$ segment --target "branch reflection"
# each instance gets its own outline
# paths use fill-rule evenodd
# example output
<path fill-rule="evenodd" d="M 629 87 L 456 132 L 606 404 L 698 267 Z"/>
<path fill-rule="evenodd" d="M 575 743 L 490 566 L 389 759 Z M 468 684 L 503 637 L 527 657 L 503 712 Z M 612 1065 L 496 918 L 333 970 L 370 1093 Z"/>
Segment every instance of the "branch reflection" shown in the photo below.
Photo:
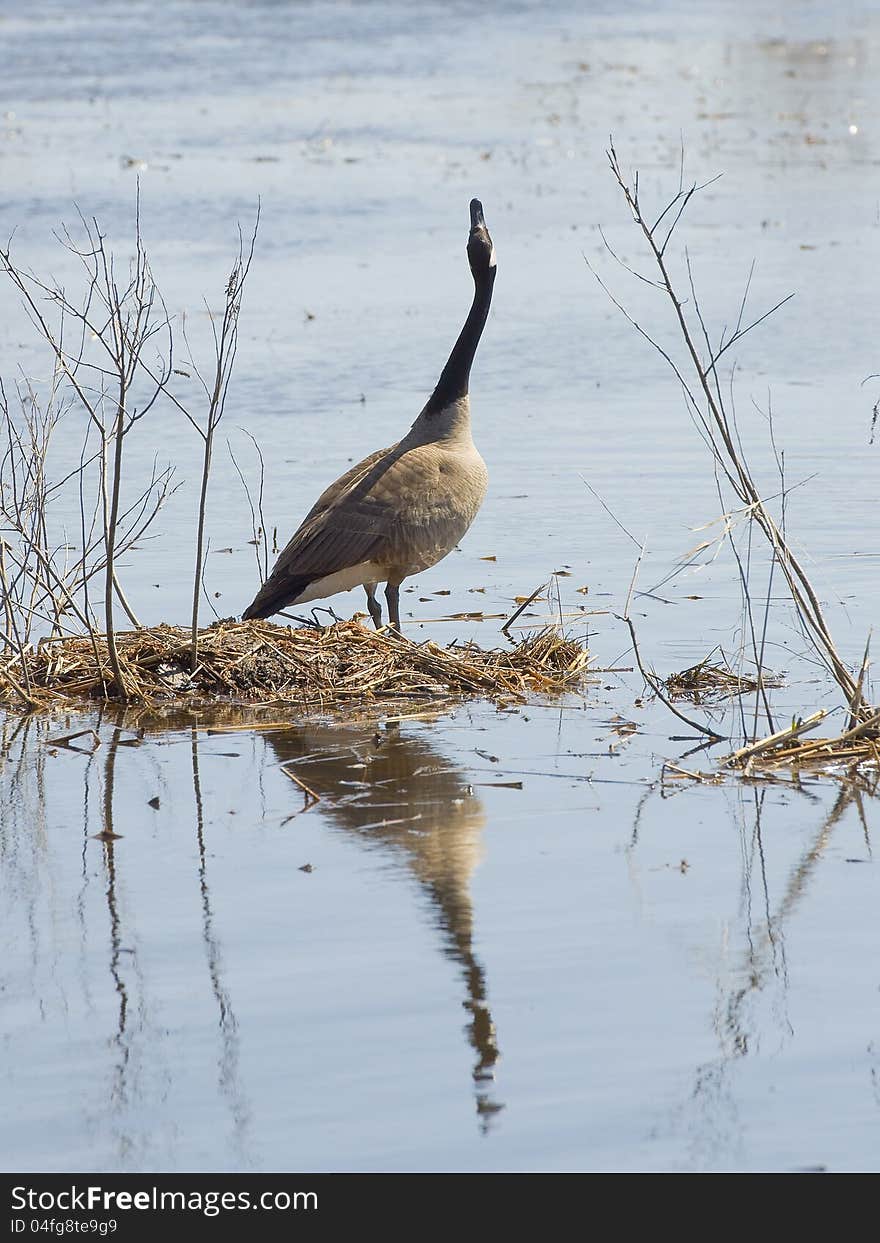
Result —
<path fill-rule="evenodd" d="M 148 720 L 145 728 L 134 712 L 106 705 L 97 712 L 94 724 L 96 748 L 87 758 L 83 771 L 83 840 L 97 839 L 103 850 L 104 895 L 108 918 L 110 979 L 117 998 L 116 1025 L 111 1041 L 117 1052 L 110 1090 L 110 1101 L 118 1118 L 137 1103 L 135 1044 L 149 1028 L 148 1007 L 139 968 L 136 934 L 136 913 L 122 886 L 126 856 L 122 835 L 116 830 L 115 803 L 119 750 L 142 745 L 145 731 L 156 725 Z M 208 879 L 205 822 L 200 778 L 197 729 L 191 729 L 191 755 L 195 834 L 198 854 L 197 875 L 202 937 L 212 993 L 217 1006 L 220 1043 L 217 1080 L 232 1117 L 232 1131 L 239 1157 L 244 1161 L 249 1113 L 240 1080 L 238 1026 L 230 998 L 223 980 L 221 947 L 214 927 L 214 915 Z M 118 1135 L 120 1164 L 133 1159 L 136 1129 L 123 1123 Z M 99 804 L 100 828 L 98 833 L 90 810 L 89 787 L 94 774 L 102 780 Z M 133 1023 L 132 996 L 139 998 Z M 84 878 L 88 877 L 87 850 L 84 856 Z"/>
<path fill-rule="evenodd" d="M 202 934 L 212 991 L 218 1010 L 221 1041 L 221 1052 L 218 1069 L 220 1090 L 228 1101 L 233 1123 L 233 1133 L 240 1159 L 245 1155 L 247 1132 L 250 1116 L 240 1078 L 240 1050 L 237 1020 L 228 991 L 223 980 L 221 947 L 214 928 L 214 916 L 208 879 L 205 839 L 205 822 L 199 763 L 199 744 L 198 729 L 193 725 L 191 732 L 191 751 L 193 790 L 195 801 L 199 888 L 202 910 Z"/>
<path fill-rule="evenodd" d="M 838 826 L 853 806 L 859 813 L 869 853 L 870 845 L 859 785 L 849 781 L 842 784 L 832 805 L 828 807 L 792 862 L 779 898 L 772 900 L 768 869 L 777 840 L 771 837 L 769 861 L 765 829 L 768 788 L 738 790 L 743 864 L 741 878 L 742 946 L 719 970 L 711 1022 L 718 1046 L 718 1055 L 695 1068 L 690 1100 L 697 1109 L 697 1125 L 688 1127 L 695 1163 L 728 1160 L 741 1143 L 741 1127 L 731 1075 L 734 1066 L 743 1059 L 759 1053 L 774 1028 L 783 1042 L 795 1034 L 788 1013 L 789 978 L 785 944 L 786 926 L 807 897 L 819 865 Z M 769 1026 L 762 1025 L 761 1002 L 773 1018 Z M 822 802 L 805 789 L 801 791 L 813 804 Z"/>

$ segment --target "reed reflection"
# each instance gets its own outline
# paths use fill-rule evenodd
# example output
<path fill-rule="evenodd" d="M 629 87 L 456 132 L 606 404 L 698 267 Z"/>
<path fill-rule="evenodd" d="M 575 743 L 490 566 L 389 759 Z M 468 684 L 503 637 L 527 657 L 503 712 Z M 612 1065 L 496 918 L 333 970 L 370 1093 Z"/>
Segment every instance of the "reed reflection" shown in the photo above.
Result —
<path fill-rule="evenodd" d="M 196 818 L 196 832 L 198 851 L 198 876 L 202 913 L 202 935 L 212 992 L 218 1011 L 221 1048 L 218 1066 L 219 1087 L 229 1106 L 233 1127 L 233 1135 L 239 1157 L 246 1156 L 246 1144 L 250 1113 L 240 1078 L 240 1046 L 238 1025 L 232 1001 L 223 979 L 221 946 L 214 927 L 214 913 L 208 877 L 205 831 L 205 821 L 199 762 L 199 736 L 197 726 L 191 728 L 191 759 Z"/>
<path fill-rule="evenodd" d="M 26 842 L 33 836 L 30 827 L 45 804 L 43 772 L 48 757 L 64 753 L 66 794 L 72 805 L 79 803 L 82 839 L 81 886 L 76 901 L 85 1001 L 92 1012 L 101 1013 L 101 981 L 88 970 L 96 933 L 90 915 L 89 889 L 98 879 L 105 918 L 97 935 L 105 948 L 105 981 L 113 1000 L 112 1026 L 104 1029 L 108 1048 L 107 1115 L 112 1124 L 119 1168 L 147 1159 L 155 1138 L 144 1133 L 141 1113 L 148 1081 L 172 1082 L 173 1071 L 161 1061 L 163 1042 L 157 1019 L 157 999 L 150 996 L 149 979 L 141 967 L 141 957 L 149 961 L 151 949 L 143 929 L 156 926 L 150 916 L 141 927 L 138 908 L 137 838 L 143 827 L 132 804 L 133 769 L 142 774 L 156 763 L 155 747 L 168 735 L 168 720 L 153 721 L 147 714 L 103 704 L 84 727 L 67 736 L 56 722 L 37 719 L 39 747 L 21 747 L 21 758 L 15 749 L 16 737 L 0 735 L 0 756 L 17 785 L 19 798 L 5 803 L 5 814 L 0 814 L 0 850 L 7 839 L 13 813 L 17 816 L 17 841 Z M 239 1160 L 245 1163 L 250 1113 L 241 1081 L 238 1023 L 224 978 L 222 953 L 209 880 L 209 839 L 200 780 L 198 730 L 191 728 L 192 823 L 197 851 L 192 886 L 211 991 L 216 1006 L 219 1049 L 217 1060 L 218 1089 L 231 1117 L 231 1135 Z M 142 748 L 137 766 L 125 762 L 133 748 Z M 172 823 L 181 823 L 179 811 Z"/>
<path fill-rule="evenodd" d="M 470 1017 L 464 1029 L 475 1056 L 472 1075 L 476 1109 L 482 1130 L 487 1133 L 494 1115 L 503 1108 L 492 1093 L 499 1052 L 484 970 L 473 949 L 474 915 L 469 883 L 481 856 L 480 838 L 485 822 L 484 808 L 467 783 L 466 775 L 439 752 L 426 735 L 390 726 L 383 728 L 311 723 L 265 736 L 277 760 L 321 798 L 321 813 L 331 823 L 373 845 L 392 850 L 410 869 L 431 901 L 446 955 L 459 967 L 465 995 L 462 1004 Z"/>
<path fill-rule="evenodd" d="M 131 1056 L 131 1038 L 129 1032 L 129 991 L 122 965 L 122 928 L 117 891 L 117 872 L 115 854 L 115 844 L 118 836 L 114 827 L 114 798 L 117 754 L 122 734 L 121 726 L 117 724 L 110 737 L 104 759 L 101 809 L 102 815 L 102 829 L 96 836 L 102 843 L 104 856 L 105 898 L 107 907 L 110 950 L 109 969 L 118 1001 L 117 1029 L 113 1040 L 118 1053 L 111 1095 L 117 1104 L 126 1103 L 128 1095 L 127 1073 Z M 87 800 L 85 803 L 84 837 L 88 834 L 89 825 Z M 91 765 L 87 762 L 84 779 L 87 784 Z M 130 950 L 132 965 L 136 965 L 135 950 Z"/>
<path fill-rule="evenodd" d="M 747 1002 L 774 981 L 780 989 L 776 1011 L 788 1035 L 792 1031 L 787 1016 L 788 975 L 784 940 L 787 921 L 806 896 L 813 876 L 836 828 L 853 805 L 859 810 L 867 839 L 867 831 L 858 786 L 848 782 L 841 787 L 832 806 L 822 818 L 805 848 L 794 861 L 780 899 L 773 905 L 768 884 L 763 822 L 766 790 L 752 790 L 750 806 L 742 805 L 745 818 L 743 836 L 750 835 L 749 852 L 745 857 L 742 879 L 742 896 L 747 918 L 745 945 L 733 973 L 736 985 L 721 991 L 716 1009 L 714 1026 L 721 1042 L 724 1058 L 730 1059 L 746 1055 L 758 1041 L 747 1014 Z M 759 914 L 752 919 L 753 890 L 756 870 L 760 889 Z"/>
<path fill-rule="evenodd" d="M 777 839 L 765 832 L 770 786 L 739 791 L 738 804 L 743 861 L 740 882 L 741 948 L 724 961 L 723 972 L 717 976 L 711 1023 L 718 1046 L 717 1056 L 695 1067 L 689 1107 L 696 1108 L 697 1123 L 688 1127 L 694 1163 L 725 1162 L 742 1147 L 742 1131 L 732 1077 L 737 1062 L 764 1050 L 771 1035 L 783 1042 L 795 1036 L 788 1009 L 789 977 L 786 953 L 786 930 L 795 912 L 806 902 L 816 873 L 834 835 L 850 810 L 855 808 L 863 830 L 867 853 L 872 851 L 862 797 L 876 795 L 876 786 L 851 779 L 842 783 L 834 801 L 818 814 L 815 826 L 790 864 L 779 898 L 772 897 L 768 869 L 775 872 L 773 853 L 780 848 Z M 824 800 L 805 789 L 789 786 L 820 809 Z"/>

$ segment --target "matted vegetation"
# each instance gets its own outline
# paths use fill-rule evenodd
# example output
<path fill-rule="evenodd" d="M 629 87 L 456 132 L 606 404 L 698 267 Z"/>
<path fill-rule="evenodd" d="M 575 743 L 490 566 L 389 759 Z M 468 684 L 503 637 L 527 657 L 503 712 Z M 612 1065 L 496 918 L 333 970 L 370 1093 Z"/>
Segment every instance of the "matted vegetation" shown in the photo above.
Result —
<path fill-rule="evenodd" d="M 111 661 L 106 635 L 43 640 L 0 665 L 0 702 L 16 707 L 45 708 L 64 703 L 109 698 L 150 703 L 224 697 L 250 702 L 284 701 L 324 709 L 355 702 L 404 699 L 425 700 L 465 696 L 510 700 L 532 693 L 558 694 L 581 684 L 587 672 L 589 656 L 583 645 L 563 636 L 557 628 L 546 629 L 507 649 L 484 650 L 471 644 L 444 648 L 432 641 L 417 644 L 391 630 L 374 631 L 354 622 L 339 622 L 327 627 L 288 628 L 265 621 L 221 621 L 199 632 L 199 662 L 191 669 L 191 631 L 166 625 L 116 633 L 116 668 Z"/>
<path fill-rule="evenodd" d="M 733 697 L 754 694 L 763 688 L 774 688 L 782 685 L 781 677 L 763 672 L 756 677 L 731 668 L 726 660 L 722 663 L 711 663 L 711 654 L 690 668 L 669 675 L 665 680 L 665 686 L 671 700 L 687 699 L 696 704 L 715 704 Z"/>

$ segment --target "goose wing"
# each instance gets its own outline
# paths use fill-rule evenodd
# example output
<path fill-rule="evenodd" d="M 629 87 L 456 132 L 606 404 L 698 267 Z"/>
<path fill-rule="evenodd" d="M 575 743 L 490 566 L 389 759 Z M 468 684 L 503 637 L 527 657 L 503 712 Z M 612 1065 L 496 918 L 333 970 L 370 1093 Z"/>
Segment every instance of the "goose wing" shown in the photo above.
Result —
<path fill-rule="evenodd" d="M 313 517 L 341 501 L 364 480 L 374 466 L 392 453 L 397 446 L 376 451 L 351 468 L 330 485 L 321 495 L 307 514 L 299 530 Z"/>
<path fill-rule="evenodd" d="M 374 453 L 353 467 L 324 491 L 281 553 L 268 579 L 244 614 L 244 618 L 268 616 L 294 602 L 310 583 L 370 560 L 380 560 L 398 516 L 393 478 L 395 464 L 399 461 L 397 446 Z"/>

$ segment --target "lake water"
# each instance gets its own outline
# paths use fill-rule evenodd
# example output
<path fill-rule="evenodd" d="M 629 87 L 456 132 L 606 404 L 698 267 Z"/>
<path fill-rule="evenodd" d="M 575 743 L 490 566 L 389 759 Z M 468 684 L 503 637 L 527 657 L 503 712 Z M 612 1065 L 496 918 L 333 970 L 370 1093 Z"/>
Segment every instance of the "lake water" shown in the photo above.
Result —
<path fill-rule="evenodd" d="M 878 371 L 877 316 L 880 11 L 870 4 L 635 4 L 611 4 L 37 3 L 0 6 L 0 175 L 3 227 L 21 263 L 72 282 L 73 268 L 51 233 L 77 209 L 98 216 L 120 257 L 130 249 L 138 177 L 143 231 L 165 300 L 204 359 L 210 307 L 220 304 L 242 226 L 263 210 L 223 434 L 253 480 L 252 432 L 264 449 L 266 523 L 285 539 L 323 486 L 359 457 L 405 432 L 437 378 L 471 299 L 464 252 L 470 197 L 481 197 L 499 257 L 495 301 L 471 380 L 475 438 L 490 468 L 490 494 L 462 549 L 408 585 L 401 611 L 410 637 L 500 643 L 499 621 L 436 620 L 460 611 L 502 615 L 559 569 L 558 592 L 521 621 L 532 627 L 561 607 L 604 669 L 580 695 L 503 710 L 479 703 L 399 722 L 377 707 L 347 720 L 309 720 L 292 711 L 99 712 L 3 721 L 0 815 L 0 1162 L 5 1170 L 545 1170 L 876 1169 L 880 1128 L 880 993 L 871 790 L 842 782 L 690 785 L 662 774 L 665 759 L 709 771 L 726 746 L 686 758 L 689 728 L 644 698 L 621 613 L 642 539 L 646 541 L 634 611 L 644 658 L 664 674 L 742 643 L 738 573 L 729 549 L 665 583 L 720 510 L 711 468 L 671 372 L 616 311 L 588 271 L 586 256 L 662 344 L 675 343 L 667 306 L 610 259 L 597 228 L 629 263 L 642 264 L 637 235 L 604 161 L 608 135 L 659 210 L 678 187 L 682 143 L 686 177 L 709 180 L 680 226 L 713 335 L 736 320 L 751 262 L 754 316 L 792 291 L 797 296 L 736 349 L 735 401 L 741 434 L 766 495 L 780 490 L 765 414 L 786 457 L 788 525 L 807 561 L 842 653 L 856 663 L 878 612 L 877 448 L 869 445 Z M 160 409 L 130 445 L 132 489 L 159 451 L 183 483 L 123 577 L 143 621 L 187 621 L 199 447 L 185 419 Z M 207 589 L 220 615 L 240 614 L 258 584 L 248 505 L 222 442 L 210 490 Z M 810 657 L 776 581 L 767 662 L 788 679 L 773 701 L 780 719 L 838 701 Z M 52 369 L 8 284 L 0 286 L 0 372 L 47 378 Z M 57 456 L 78 454 L 84 425 L 75 411 L 58 431 Z M 363 606 L 355 594 L 332 601 L 344 617 Z M 308 809 L 292 771 L 320 797 Z M 760 602 L 767 573 L 756 560 L 754 594 Z"/>

